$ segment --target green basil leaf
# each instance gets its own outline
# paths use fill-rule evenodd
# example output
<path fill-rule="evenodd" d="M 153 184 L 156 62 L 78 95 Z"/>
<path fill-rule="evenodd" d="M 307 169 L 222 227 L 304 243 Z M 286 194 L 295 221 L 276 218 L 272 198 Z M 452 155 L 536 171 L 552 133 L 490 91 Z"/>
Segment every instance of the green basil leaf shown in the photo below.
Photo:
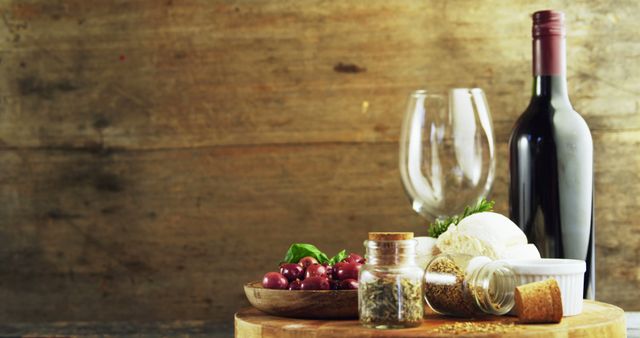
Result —
<path fill-rule="evenodd" d="M 343 250 L 341 251 L 329 260 L 329 264 L 331 265 L 335 265 L 336 263 L 340 262 L 347 257 L 348 257 L 348 253 L 347 255 L 346 250 Z"/>
<path fill-rule="evenodd" d="M 308 256 L 314 257 L 319 263 L 325 263 L 329 262 L 328 256 L 312 244 L 300 243 L 295 243 L 290 246 L 282 262 L 291 263 L 297 263 L 302 258 Z"/>
<path fill-rule="evenodd" d="M 452 216 L 445 219 L 436 219 L 435 222 L 429 225 L 428 232 L 430 237 L 437 238 L 448 229 L 451 224 L 456 225 L 464 218 L 473 214 L 482 212 L 493 211 L 494 201 L 487 201 L 484 197 L 477 202 L 475 206 L 466 206 L 462 214 Z"/>

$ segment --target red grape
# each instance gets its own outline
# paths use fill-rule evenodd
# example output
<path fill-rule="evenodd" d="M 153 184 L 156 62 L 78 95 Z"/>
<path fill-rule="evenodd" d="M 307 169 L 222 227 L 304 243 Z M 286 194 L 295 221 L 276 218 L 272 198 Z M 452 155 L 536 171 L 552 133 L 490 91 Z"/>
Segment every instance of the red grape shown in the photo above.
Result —
<path fill-rule="evenodd" d="M 301 281 L 298 279 L 293 280 L 295 281 L 290 282 L 288 289 L 291 290 L 300 290 L 301 288 Z"/>
<path fill-rule="evenodd" d="M 327 263 L 323 263 L 322 265 L 324 266 L 326 271 L 326 275 L 329 279 L 333 279 L 333 273 L 334 275 L 333 267 Z"/>
<path fill-rule="evenodd" d="M 280 267 L 280 272 L 284 277 L 288 279 L 289 282 L 293 281 L 296 279 L 300 279 L 304 278 L 304 270 L 302 266 L 298 264 L 292 263 L 288 263 L 286 264 L 282 264 Z"/>
<path fill-rule="evenodd" d="M 348 257 L 343 260 L 344 261 L 350 263 L 357 263 L 361 264 L 365 263 L 365 259 L 361 256 L 355 253 L 350 253 Z"/>
<path fill-rule="evenodd" d="M 332 268 L 332 278 L 338 280 L 338 276 L 337 273 L 341 266 L 348 264 L 348 263 L 343 261 L 343 262 L 336 263 Z"/>
<path fill-rule="evenodd" d="M 302 281 L 301 288 L 301 290 L 329 290 L 330 288 L 330 284 L 329 279 L 325 277 L 313 276 L 314 277 L 309 277 Z"/>
<path fill-rule="evenodd" d="M 310 256 L 306 256 L 306 257 L 301 258 L 298 264 L 300 264 L 302 267 L 306 269 L 309 265 L 313 264 L 317 264 L 318 262 L 315 258 Z"/>
<path fill-rule="evenodd" d="M 354 263 L 345 263 L 347 264 L 342 264 L 338 267 L 337 274 L 338 279 L 342 280 L 351 279 L 358 279 L 358 275 L 361 265 L 362 264 Z"/>
<path fill-rule="evenodd" d="M 330 289 L 333 290 L 337 290 L 339 289 L 340 281 L 336 279 L 331 279 L 329 280 L 330 284 Z"/>
<path fill-rule="evenodd" d="M 340 290 L 347 290 L 358 289 L 358 281 L 355 279 L 345 279 L 340 282 L 339 287 Z"/>
<path fill-rule="evenodd" d="M 305 275 L 305 279 L 311 277 L 316 277 L 314 276 L 323 277 L 327 277 L 326 269 L 323 265 L 319 264 L 312 264 L 307 267 Z"/>
<path fill-rule="evenodd" d="M 277 272 L 269 272 L 264 275 L 262 283 L 263 287 L 271 289 L 287 289 L 288 285 L 287 279 L 281 274 Z"/>

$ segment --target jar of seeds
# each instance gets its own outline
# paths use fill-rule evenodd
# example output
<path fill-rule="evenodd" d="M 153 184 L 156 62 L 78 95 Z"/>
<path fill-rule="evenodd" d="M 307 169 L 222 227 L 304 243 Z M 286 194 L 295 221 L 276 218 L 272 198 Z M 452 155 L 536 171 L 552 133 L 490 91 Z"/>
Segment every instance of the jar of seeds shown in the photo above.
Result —
<path fill-rule="evenodd" d="M 366 249 L 366 263 L 360 270 L 358 296 L 359 314 L 360 322 L 367 327 L 381 329 L 389 329 L 415 327 L 421 324 L 423 316 L 422 283 L 423 271 L 416 263 L 416 247 L 417 243 L 413 238 L 413 232 L 370 232 L 368 240 L 364 242 Z"/>
<path fill-rule="evenodd" d="M 465 317 L 480 317 L 488 314 L 495 315 L 503 315 L 509 312 L 514 306 L 514 293 L 516 285 L 515 274 L 506 262 L 494 261 L 487 257 L 481 256 L 475 257 L 463 254 L 441 254 L 431 259 L 424 273 L 424 297 L 428 305 L 435 311 L 441 314 Z"/>

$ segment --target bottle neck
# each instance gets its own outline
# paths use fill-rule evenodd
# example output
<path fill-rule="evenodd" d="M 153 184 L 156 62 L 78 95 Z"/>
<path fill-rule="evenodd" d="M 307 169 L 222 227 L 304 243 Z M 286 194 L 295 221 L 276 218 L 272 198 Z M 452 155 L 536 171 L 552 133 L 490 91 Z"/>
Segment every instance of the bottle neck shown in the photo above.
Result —
<path fill-rule="evenodd" d="M 540 36 L 534 37 L 532 42 L 533 56 L 533 61 L 532 66 L 534 83 L 533 84 L 533 97 L 542 97 L 567 98 L 568 102 L 568 94 L 566 78 L 566 40 L 564 36 L 558 35 L 550 35 L 546 36 Z"/>
<path fill-rule="evenodd" d="M 559 35 L 546 35 L 542 36 L 534 37 L 532 41 L 533 59 L 533 72 L 534 76 L 560 76 L 564 77 L 566 73 L 566 37 Z"/>
<path fill-rule="evenodd" d="M 532 96 L 540 98 L 542 97 L 551 98 L 556 98 L 569 100 L 566 78 L 563 76 L 545 76 L 537 75 L 539 76 L 534 76 L 533 81 Z"/>

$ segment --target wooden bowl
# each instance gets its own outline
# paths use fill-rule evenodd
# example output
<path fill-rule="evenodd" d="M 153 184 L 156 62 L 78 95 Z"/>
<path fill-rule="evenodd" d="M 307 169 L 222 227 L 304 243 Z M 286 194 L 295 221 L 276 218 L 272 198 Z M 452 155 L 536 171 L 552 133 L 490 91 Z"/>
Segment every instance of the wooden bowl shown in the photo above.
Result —
<path fill-rule="evenodd" d="M 261 282 L 257 281 L 245 284 L 244 288 L 246 296 L 250 303 L 256 308 L 262 311 L 273 315 L 297 318 L 336 319 L 353 319 L 358 318 L 358 299 L 357 290 L 287 290 L 267 289 L 262 286 Z"/>

